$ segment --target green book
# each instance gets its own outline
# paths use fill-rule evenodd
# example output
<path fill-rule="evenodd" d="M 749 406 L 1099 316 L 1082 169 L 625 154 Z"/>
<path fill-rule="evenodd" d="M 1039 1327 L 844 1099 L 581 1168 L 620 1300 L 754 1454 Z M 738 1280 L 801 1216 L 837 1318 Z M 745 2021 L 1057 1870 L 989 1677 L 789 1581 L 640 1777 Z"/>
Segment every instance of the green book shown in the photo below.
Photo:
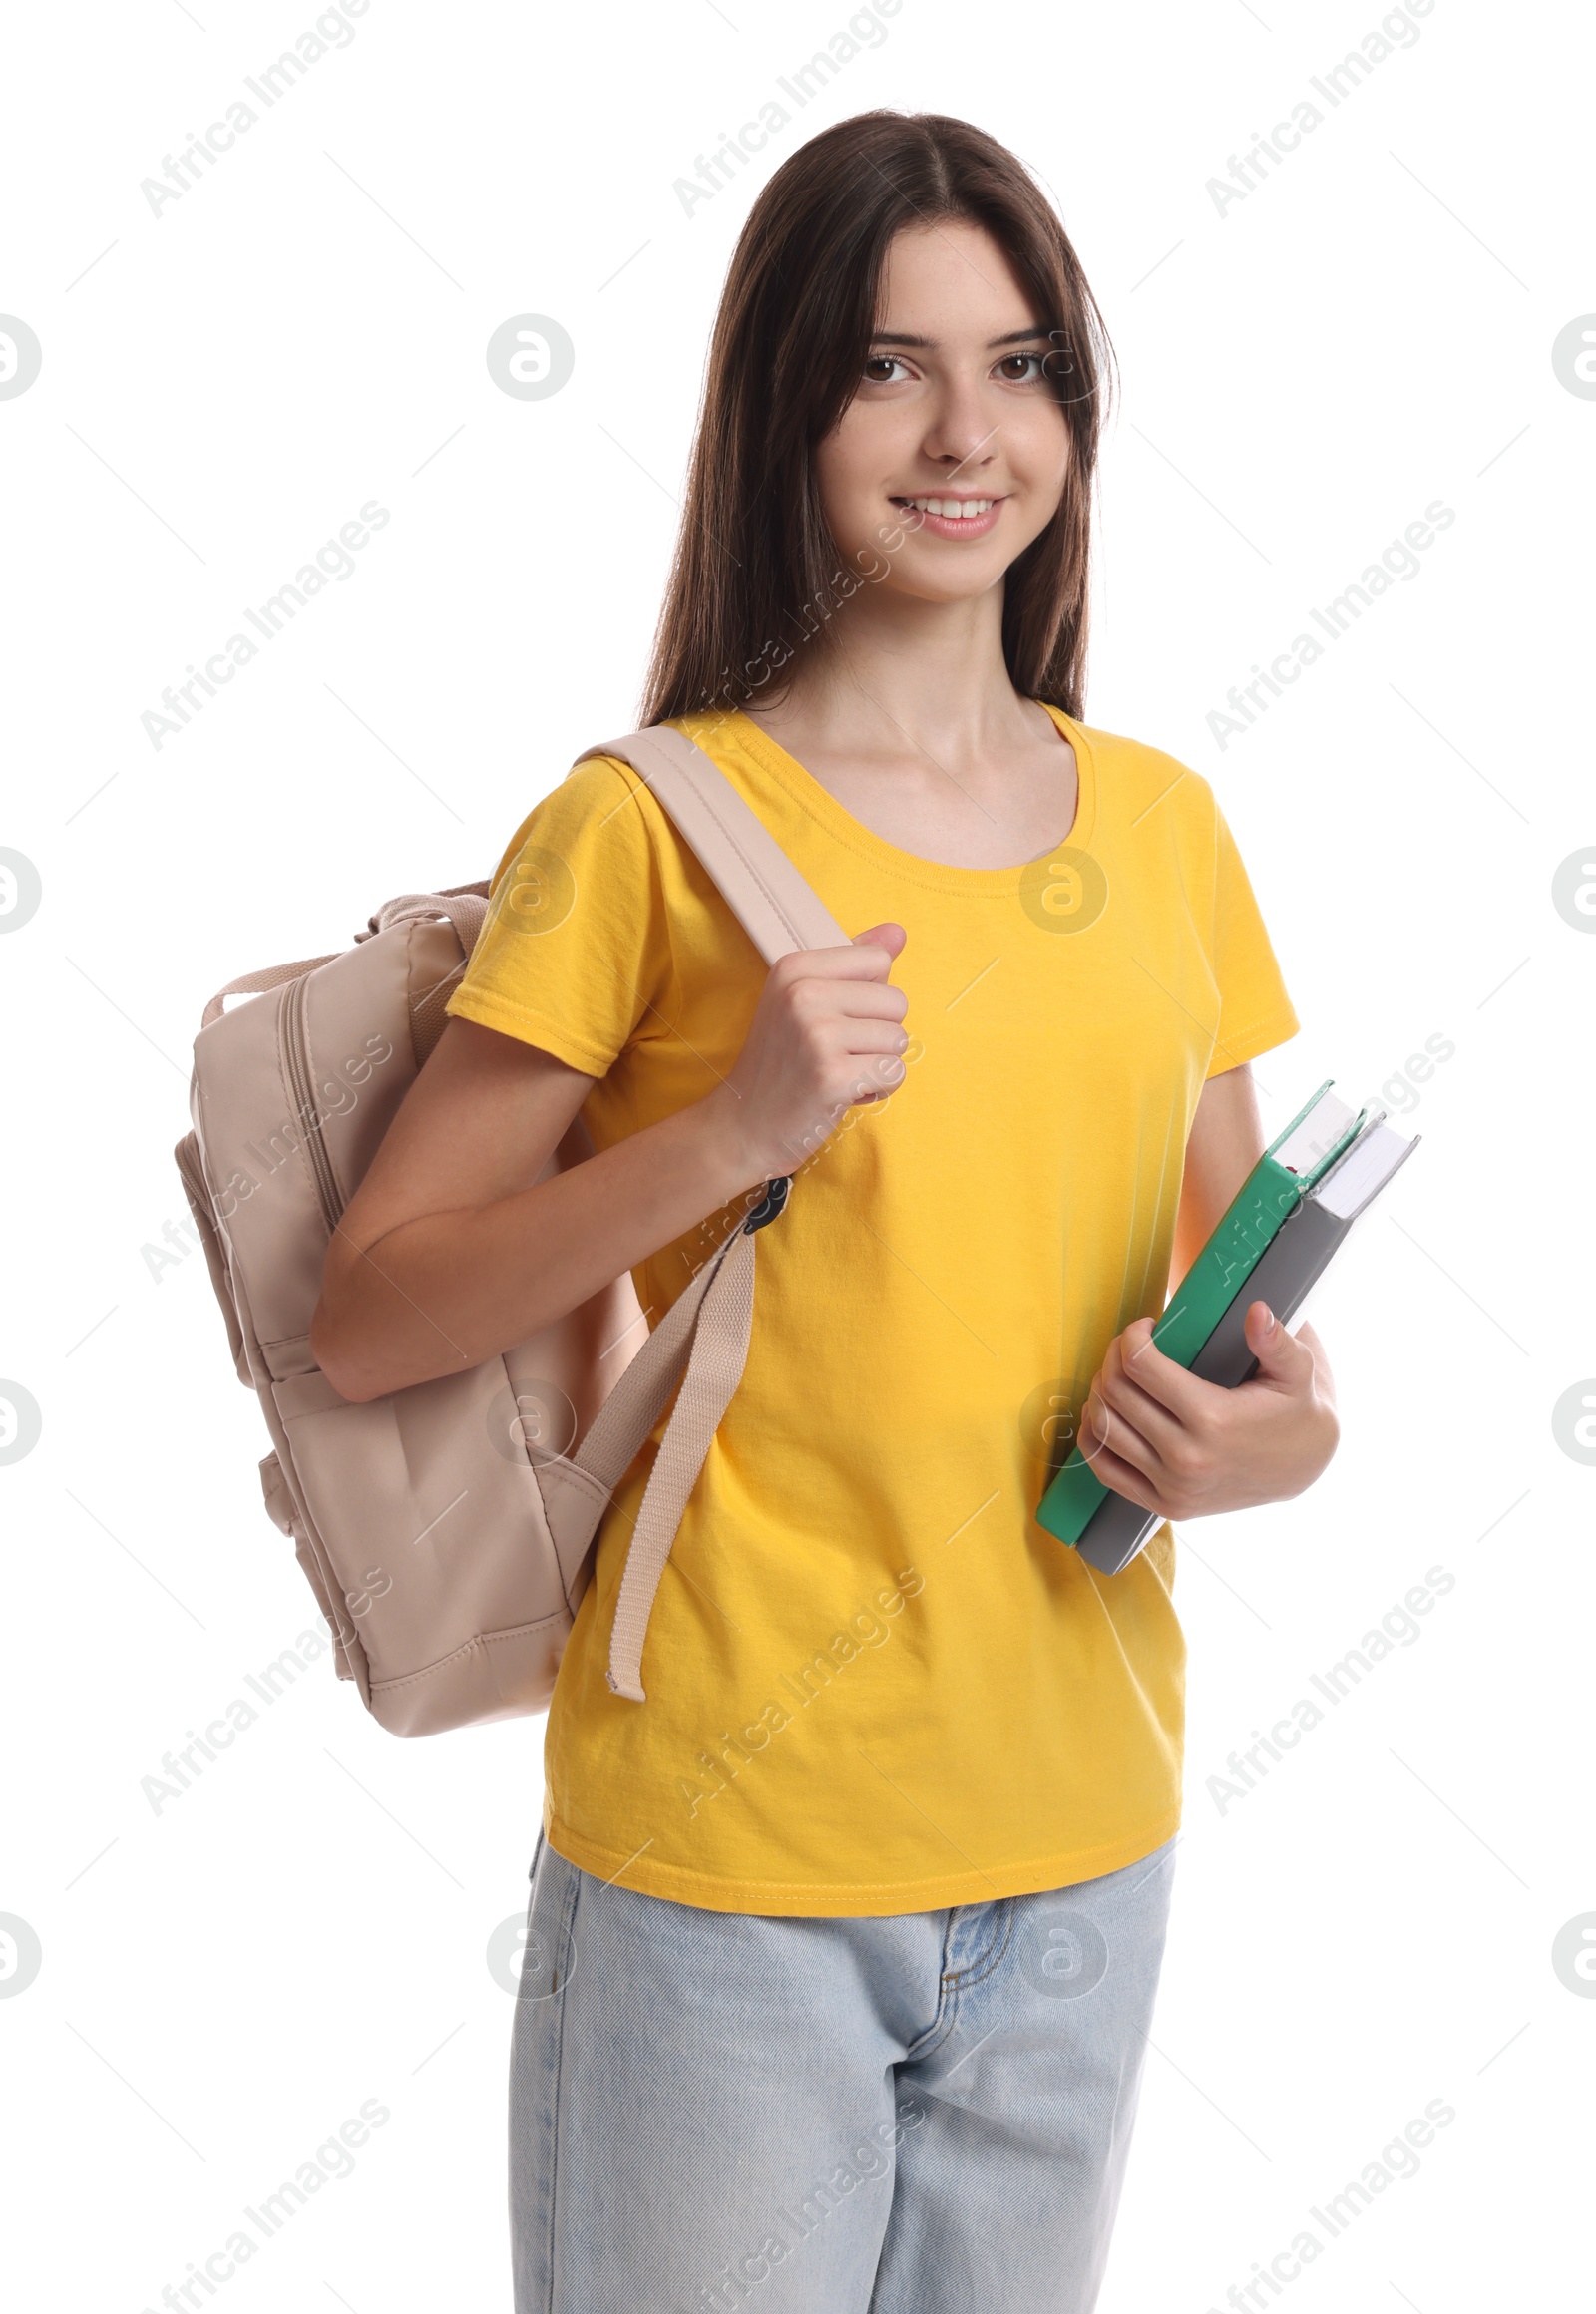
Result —
<path fill-rule="evenodd" d="M 1368 1112 L 1355 1112 L 1331 1092 L 1329 1080 L 1265 1151 L 1154 1327 L 1152 1339 L 1164 1355 L 1189 1370 L 1284 1223 L 1363 1129 Z M 1077 1444 L 1048 1484 L 1035 1515 L 1039 1525 L 1070 1546 L 1078 1544 L 1090 1520 L 1109 1493 Z"/>

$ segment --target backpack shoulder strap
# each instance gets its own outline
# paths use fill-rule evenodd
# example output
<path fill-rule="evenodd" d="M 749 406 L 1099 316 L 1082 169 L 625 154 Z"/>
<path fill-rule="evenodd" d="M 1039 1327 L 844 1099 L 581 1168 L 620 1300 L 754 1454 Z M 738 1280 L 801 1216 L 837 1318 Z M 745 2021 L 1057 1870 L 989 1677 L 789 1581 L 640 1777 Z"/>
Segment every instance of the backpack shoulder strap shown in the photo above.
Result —
<path fill-rule="evenodd" d="M 684 1507 L 745 1366 L 751 1331 L 756 1231 L 771 1214 L 764 1208 L 739 1220 L 627 1365 L 574 1456 L 541 1465 L 538 1474 L 554 1530 L 573 1556 L 589 1542 L 615 1486 L 661 1413 L 679 1377 L 681 1386 L 628 1543 L 611 1632 L 607 1680 L 612 1693 L 642 1702 L 641 1658 L 650 1612 Z M 578 758 L 616 756 L 637 771 L 712 879 L 768 964 L 797 950 L 848 945 L 849 937 L 712 759 L 685 735 L 661 725 L 595 745 Z"/>
<path fill-rule="evenodd" d="M 731 782 L 702 748 L 678 731 L 662 724 L 590 746 L 577 761 L 597 756 L 618 757 L 638 772 L 724 897 L 768 964 L 796 950 L 848 945 L 850 939 Z"/>

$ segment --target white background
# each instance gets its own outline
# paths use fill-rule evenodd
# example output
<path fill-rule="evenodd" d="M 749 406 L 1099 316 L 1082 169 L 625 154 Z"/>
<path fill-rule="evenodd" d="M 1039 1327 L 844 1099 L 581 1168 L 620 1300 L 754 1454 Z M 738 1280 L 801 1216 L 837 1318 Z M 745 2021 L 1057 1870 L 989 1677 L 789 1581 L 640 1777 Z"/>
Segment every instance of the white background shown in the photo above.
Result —
<path fill-rule="evenodd" d="M 1259 892 L 1305 1029 L 1258 1066 L 1273 1130 L 1323 1077 L 1369 1096 L 1435 1036 L 1456 1047 L 1408 1106 L 1424 1144 L 1314 1309 L 1342 1386 L 1345 1444 L 1310 1497 L 1191 1530 L 1178 1591 L 1192 1646 L 1187 1812 L 1171 1945 L 1103 2314 L 1216 2307 L 1436 2098 L 1456 2121 L 1284 2294 L 1302 2311 L 1571 2305 L 1584 2290 L 1592 2005 L 1553 1973 L 1553 1935 L 1596 1903 L 1588 1766 L 1593 1471 L 1557 1447 L 1550 1409 L 1592 1372 L 1589 1034 L 1596 946 L 1552 907 L 1553 871 L 1591 838 L 1587 589 L 1596 409 L 1553 375 L 1553 338 L 1596 304 L 1589 236 L 1589 27 L 1568 7 L 1518 13 L 1447 0 L 1262 186 L 1220 214 L 1204 186 L 1382 19 L 1376 2 L 963 8 L 917 0 L 719 195 L 686 215 L 671 186 L 849 19 L 847 4 L 544 8 L 374 0 L 355 30 L 158 218 L 139 188 L 316 18 L 314 6 L 132 0 L 12 19 L 0 306 L 38 332 L 42 374 L 0 409 L 8 688 L 0 840 L 38 867 L 43 905 L 1 948 L 13 1103 L 0 1368 L 43 1407 L 41 1443 L 1 1473 L 8 1586 L 6 1823 L 0 1902 L 42 1941 L 38 1979 L 0 2007 L 16 2302 L 137 2314 L 372 2098 L 392 2119 L 219 2295 L 226 2310 L 508 2308 L 503 2098 L 512 2003 L 486 1965 L 490 1935 L 521 1908 L 541 1799 L 541 1722 L 399 1743 L 318 1664 L 186 1793 L 154 1814 L 140 1783 L 311 1622 L 310 1593 L 257 1497 L 264 1424 L 233 1376 L 200 1255 L 152 1273 L 150 1249 L 185 1211 L 174 1163 L 200 1006 L 233 973 L 339 946 L 389 893 L 478 878 L 584 744 L 632 724 L 720 279 L 753 191 L 805 135 L 873 104 L 959 113 L 1008 142 L 1056 197 L 1114 336 L 1124 387 L 1106 443 L 1088 721 L 1168 748 L 1214 782 Z M 373 497 L 392 515 L 339 582 L 159 750 L 139 720 Z M 1456 522 L 1294 689 L 1221 751 L 1204 720 L 1437 498 Z M 1266 1782 L 1221 1810 L 1207 1783 L 1436 1564 L 1455 1587 Z M 483 358 L 493 328 L 526 311 L 556 316 L 577 345 L 571 384 L 534 404 L 497 391 Z"/>

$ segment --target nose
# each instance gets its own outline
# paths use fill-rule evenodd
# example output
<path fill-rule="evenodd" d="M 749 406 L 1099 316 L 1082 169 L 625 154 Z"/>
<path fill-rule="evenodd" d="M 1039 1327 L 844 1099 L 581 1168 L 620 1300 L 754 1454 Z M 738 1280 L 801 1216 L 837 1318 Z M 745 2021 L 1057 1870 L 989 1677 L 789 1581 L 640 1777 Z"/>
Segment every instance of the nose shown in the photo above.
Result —
<path fill-rule="evenodd" d="M 997 459 L 999 429 L 976 379 L 956 375 L 944 380 L 931 412 L 922 449 L 929 462 L 949 468 L 948 480 L 974 480 Z"/>

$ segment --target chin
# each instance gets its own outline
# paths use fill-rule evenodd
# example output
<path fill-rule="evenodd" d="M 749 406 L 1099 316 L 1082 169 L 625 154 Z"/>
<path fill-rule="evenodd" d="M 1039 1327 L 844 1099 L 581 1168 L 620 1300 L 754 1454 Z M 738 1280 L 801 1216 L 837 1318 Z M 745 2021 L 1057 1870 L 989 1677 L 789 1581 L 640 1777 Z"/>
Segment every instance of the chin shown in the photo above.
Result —
<path fill-rule="evenodd" d="M 923 601 L 945 604 L 979 600 L 1000 582 L 1007 566 L 1002 564 L 979 574 L 972 570 L 956 575 L 950 573 L 897 571 L 883 585 L 883 590 Z"/>

